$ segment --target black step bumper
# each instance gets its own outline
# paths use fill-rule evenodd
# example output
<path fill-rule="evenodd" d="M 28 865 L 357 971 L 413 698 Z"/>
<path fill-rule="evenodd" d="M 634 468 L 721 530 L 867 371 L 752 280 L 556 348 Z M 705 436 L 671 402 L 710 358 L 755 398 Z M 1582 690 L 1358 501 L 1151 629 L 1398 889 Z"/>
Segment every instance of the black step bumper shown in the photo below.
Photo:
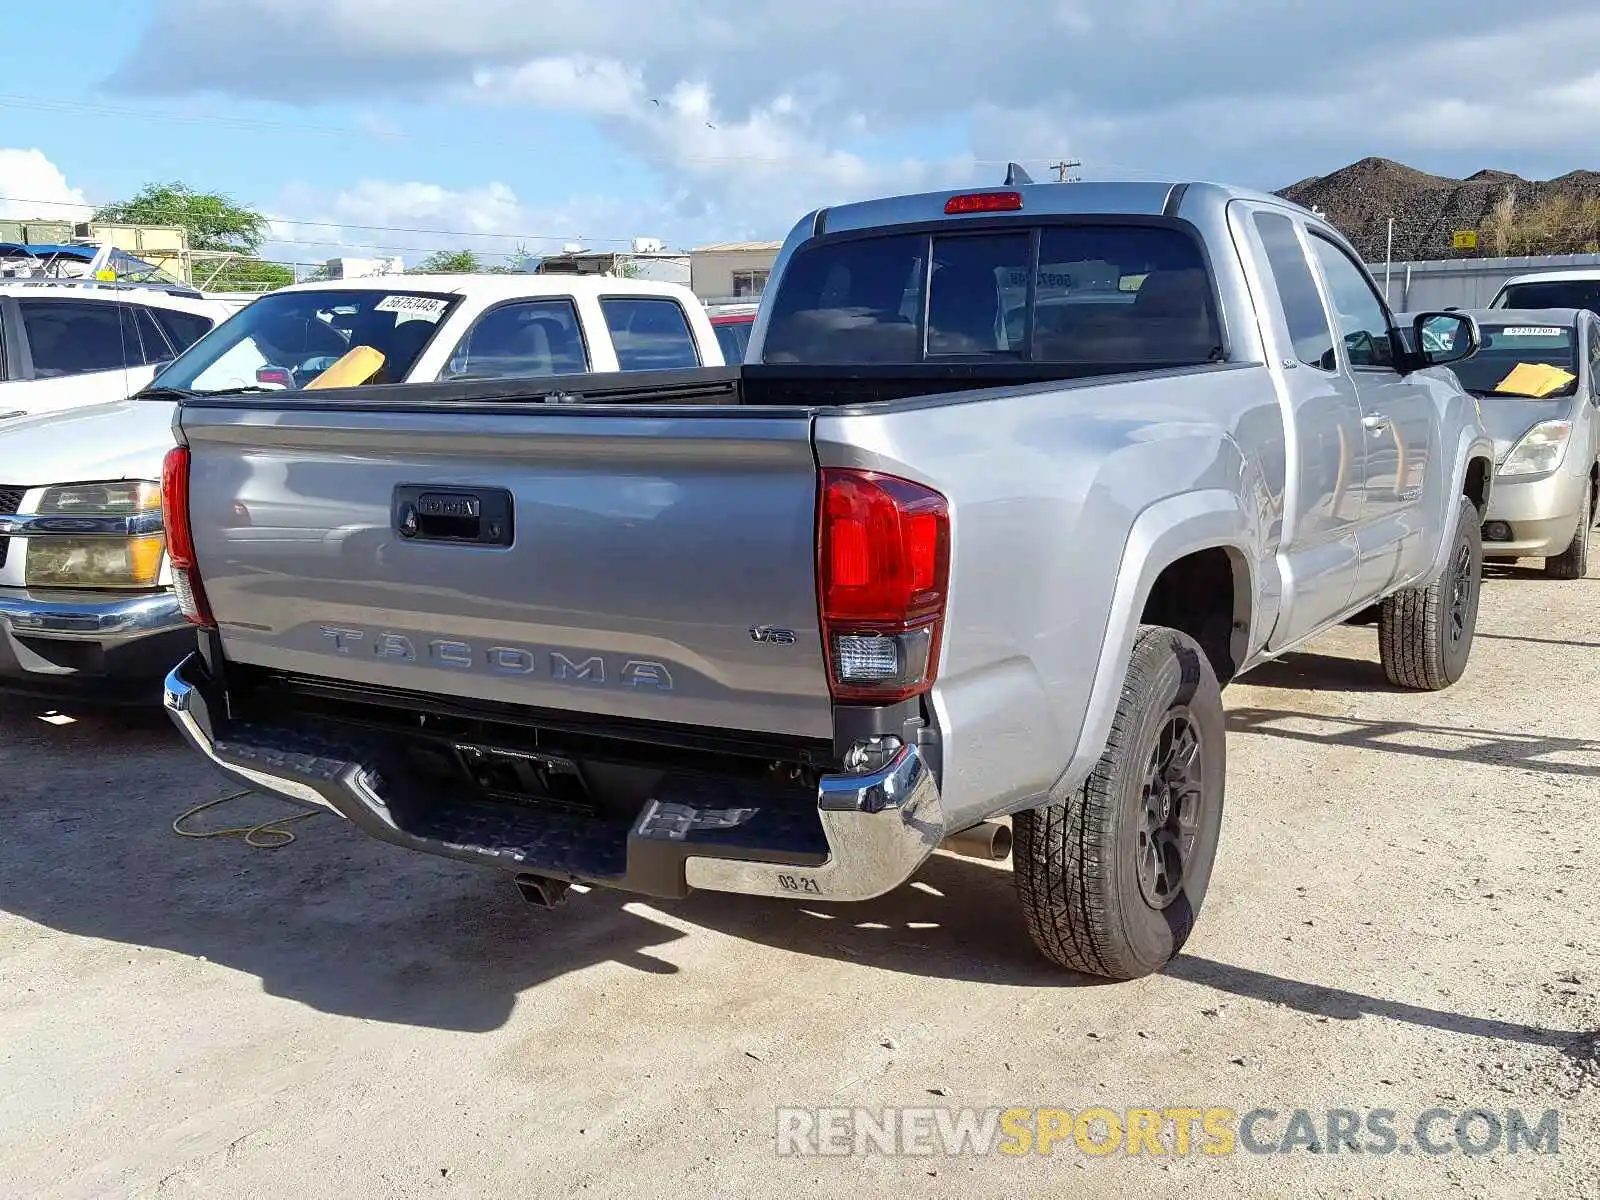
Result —
<path fill-rule="evenodd" d="M 680 897 L 697 888 L 781 897 L 860 901 L 880 895 L 905 882 L 942 840 L 946 831 L 936 780 L 915 747 L 906 745 L 886 767 L 867 774 L 822 776 L 814 808 L 775 804 L 758 788 L 739 780 L 708 782 L 705 777 L 670 776 L 630 823 L 418 794 L 416 781 L 395 768 L 382 738 L 347 740 L 342 735 L 231 719 L 198 654 L 171 670 L 165 685 L 165 707 L 183 735 L 226 774 L 244 786 L 346 817 L 372 836 L 413 850 L 505 869 L 661 897 Z"/>

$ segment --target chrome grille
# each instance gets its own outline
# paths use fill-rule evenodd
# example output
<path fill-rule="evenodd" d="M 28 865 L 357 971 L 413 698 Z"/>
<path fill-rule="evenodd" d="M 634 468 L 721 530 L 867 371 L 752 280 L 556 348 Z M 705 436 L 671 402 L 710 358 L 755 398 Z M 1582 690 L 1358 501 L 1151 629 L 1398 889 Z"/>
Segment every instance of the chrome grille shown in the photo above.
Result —
<path fill-rule="evenodd" d="M 6 485 L 0 485 L 0 516 L 15 514 L 21 505 L 26 489 L 21 487 L 14 487 Z M 5 537 L 0 537 L 0 568 L 5 565 L 9 540 Z"/>

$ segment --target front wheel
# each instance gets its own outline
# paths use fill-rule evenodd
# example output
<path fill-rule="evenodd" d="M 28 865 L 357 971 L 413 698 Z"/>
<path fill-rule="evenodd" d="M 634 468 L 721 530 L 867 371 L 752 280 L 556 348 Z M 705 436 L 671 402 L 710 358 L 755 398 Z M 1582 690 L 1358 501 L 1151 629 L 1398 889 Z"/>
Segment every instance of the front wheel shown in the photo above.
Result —
<path fill-rule="evenodd" d="M 1481 517 L 1472 501 L 1463 495 L 1458 500 L 1450 551 L 1442 573 L 1429 587 L 1407 589 L 1389 596 L 1381 604 L 1379 626 L 1380 659 L 1387 679 L 1395 686 L 1418 690 L 1441 690 L 1455 683 L 1465 671 L 1474 636 L 1482 573 Z"/>
<path fill-rule="evenodd" d="M 1561 554 L 1546 559 L 1544 565 L 1545 573 L 1552 578 L 1563 580 L 1573 580 L 1585 578 L 1588 572 L 1590 531 L 1593 521 L 1592 501 L 1589 484 L 1585 481 L 1577 526 L 1571 542 Z"/>
<path fill-rule="evenodd" d="M 1194 927 L 1207 889 L 1220 834 L 1225 778 L 1224 712 L 1218 682 L 1206 656 L 1190 636 L 1166 627 L 1140 626 L 1105 752 L 1082 788 L 1066 800 L 1014 815 L 1016 884 L 1030 934 L 1043 955 L 1062 968 L 1128 981 L 1158 970 L 1179 952 Z"/>

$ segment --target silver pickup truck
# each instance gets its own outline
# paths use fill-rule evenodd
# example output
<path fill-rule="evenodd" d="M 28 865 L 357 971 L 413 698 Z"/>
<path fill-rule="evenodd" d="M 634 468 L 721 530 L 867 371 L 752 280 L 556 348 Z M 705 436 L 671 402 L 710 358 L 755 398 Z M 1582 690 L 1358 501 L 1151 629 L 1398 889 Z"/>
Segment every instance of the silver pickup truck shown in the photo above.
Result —
<path fill-rule="evenodd" d="M 1462 675 L 1473 638 L 1494 447 L 1451 371 L 1429 368 L 1471 355 L 1479 337 L 1471 318 L 1422 313 L 1435 332 L 1454 319 L 1449 350 L 1411 350 L 1348 243 L 1314 215 L 1271 197 L 1202 184 L 1019 184 L 999 189 L 909 196 L 819 210 L 798 223 L 780 254 L 742 366 L 717 370 L 183 398 L 164 480 L 171 563 L 200 645 L 167 679 L 165 705 L 193 745 L 245 785 L 335 811 L 392 844 L 509 870 L 529 898 L 552 904 L 573 881 L 670 898 L 700 889 L 817 901 L 867 900 L 901 885 L 941 843 L 1013 858 L 1024 917 L 1042 953 L 1061 966 L 1123 980 L 1157 970 L 1182 947 L 1201 909 L 1221 828 L 1225 756 L 1220 684 L 1376 604 L 1383 666 L 1395 685 L 1437 690 Z M 258 510 L 280 534 L 269 545 L 247 535 Z"/>

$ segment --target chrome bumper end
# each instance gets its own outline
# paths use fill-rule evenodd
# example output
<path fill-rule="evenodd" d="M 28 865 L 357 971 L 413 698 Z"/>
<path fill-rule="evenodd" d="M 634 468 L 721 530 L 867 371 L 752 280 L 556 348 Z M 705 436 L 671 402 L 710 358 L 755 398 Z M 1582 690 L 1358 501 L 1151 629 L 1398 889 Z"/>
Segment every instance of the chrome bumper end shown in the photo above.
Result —
<path fill-rule="evenodd" d="M 937 784 L 925 760 L 914 746 L 904 746 L 890 764 L 872 774 L 825 776 L 819 786 L 818 807 L 829 848 L 829 859 L 820 866 L 800 868 L 767 862 L 690 856 L 685 862 L 685 882 L 692 888 L 787 898 L 850 901 L 873 899 L 904 883 L 944 839 L 946 827 Z"/>

